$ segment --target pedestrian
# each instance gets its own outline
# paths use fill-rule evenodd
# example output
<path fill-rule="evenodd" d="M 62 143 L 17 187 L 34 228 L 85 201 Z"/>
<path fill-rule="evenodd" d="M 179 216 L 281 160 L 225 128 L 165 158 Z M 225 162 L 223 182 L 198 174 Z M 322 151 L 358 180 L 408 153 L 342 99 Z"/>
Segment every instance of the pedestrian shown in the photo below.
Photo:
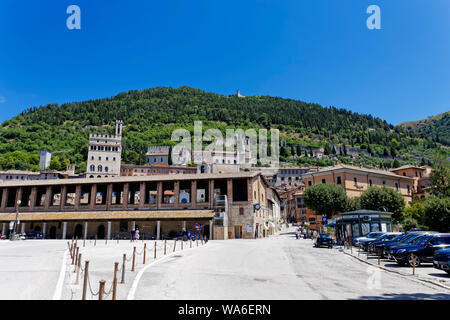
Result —
<path fill-rule="evenodd" d="M 133 228 L 131 232 L 131 240 L 134 241 L 135 237 L 135 232 L 136 232 L 134 228 Z"/>
<path fill-rule="evenodd" d="M 136 228 L 135 235 L 135 240 L 139 240 L 140 237 L 139 232 L 139 228 Z"/>
<path fill-rule="evenodd" d="M 205 244 L 208 242 L 208 238 L 205 234 L 204 238 Z"/>
<path fill-rule="evenodd" d="M 307 237 L 307 232 L 306 228 L 303 229 L 303 234 L 305 240 Z"/>

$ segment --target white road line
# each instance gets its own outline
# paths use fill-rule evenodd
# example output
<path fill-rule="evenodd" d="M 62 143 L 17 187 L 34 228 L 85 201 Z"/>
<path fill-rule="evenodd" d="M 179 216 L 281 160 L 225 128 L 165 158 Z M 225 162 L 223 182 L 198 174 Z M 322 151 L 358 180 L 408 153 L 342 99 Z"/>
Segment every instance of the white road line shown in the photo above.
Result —
<path fill-rule="evenodd" d="M 65 276 L 66 272 L 66 265 L 67 255 L 69 251 L 70 250 L 66 249 L 63 255 L 63 259 L 57 284 L 56 287 L 53 297 L 53 300 L 59 300 L 61 299 L 62 291 L 64 283 Z"/>
<path fill-rule="evenodd" d="M 133 282 L 132 286 L 128 294 L 127 299 L 128 300 L 134 300 L 135 298 L 135 294 L 140 280 L 145 271 L 152 266 L 159 263 L 172 256 L 176 254 L 181 254 L 184 252 L 180 251 L 177 251 L 160 258 L 146 266 L 144 268 L 139 271 L 136 277 Z M 184 251 L 185 252 L 192 251 L 190 250 L 202 248 L 204 246 L 202 246 L 198 247 L 190 248 Z"/>

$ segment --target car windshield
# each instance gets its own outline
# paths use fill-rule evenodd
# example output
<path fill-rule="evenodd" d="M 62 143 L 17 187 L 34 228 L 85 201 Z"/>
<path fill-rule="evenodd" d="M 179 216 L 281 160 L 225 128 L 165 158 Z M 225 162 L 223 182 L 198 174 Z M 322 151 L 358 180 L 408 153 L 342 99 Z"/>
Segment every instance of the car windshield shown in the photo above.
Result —
<path fill-rule="evenodd" d="M 330 235 L 328 234 L 320 234 L 320 238 L 324 238 L 329 239 L 330 237 Z"/>
<path fill-rule="evenodd" d="M 418 237 L 423 236 L 419 234 L 411 234 L 401 240 L 400 242 L 407 243 L 409 243 L 413 241 Z"/>
<path fill-rule="evenodd" d="M 413 241 L 410 243 L 414 244 L 423 244 L 428 241 L 428 240 L 432 238 L 432 236 L 431 236 L 422 235 L 418 237 Z"/>
<path fill-rule="evenodd" d="M 367 239 L 368 238 L 374 239 L 377 238 L 381 235 L 383 234 L 380 233 L 370 233 L 367 235 Z"/>
<path fill-rule="evenodd" d="M 385 240 L 391 240 L 395 239 L 399 237 L 399 235 L 395 234 L 387 234 L 389 235 L 384 235 L 386 236 L 382 239 Z"/>

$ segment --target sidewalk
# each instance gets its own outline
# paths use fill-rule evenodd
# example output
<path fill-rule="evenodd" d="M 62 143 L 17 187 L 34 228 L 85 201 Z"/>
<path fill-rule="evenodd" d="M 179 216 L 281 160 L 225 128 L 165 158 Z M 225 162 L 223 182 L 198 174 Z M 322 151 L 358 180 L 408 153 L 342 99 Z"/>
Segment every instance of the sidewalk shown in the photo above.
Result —
<path fill-rule="evenodd" d="M 420 266 L 415 268 L 415 275 L 413 275 L 413 268 L 408 266 L 400 266 L 394 261 L 382 258 L 380 259 L 380 263 L 378 266 L 378 256 L 371 254 L 367 255 L 367 252 L 365 252 L 356 247 L 349 249 L 345 249 L 342 247 L 341 249 L 344 253 L 370 265 L 381 268 L 386 271 L 396 273 L 406 277 L 434 284 L 450 290 L 450 275 L 443 271 L 433 267 L 433 264 L 429 263 L 424 263 Z"/>

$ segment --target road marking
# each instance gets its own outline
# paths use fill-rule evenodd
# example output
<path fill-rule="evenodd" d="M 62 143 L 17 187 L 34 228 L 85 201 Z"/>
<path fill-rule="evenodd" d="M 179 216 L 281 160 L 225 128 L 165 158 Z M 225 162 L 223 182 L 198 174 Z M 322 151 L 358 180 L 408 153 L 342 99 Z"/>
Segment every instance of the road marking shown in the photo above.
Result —
<path fill-rule="evenodd" d="M 168 258 L 181 253 L 183 253 L 179 251 L 176 251 L 154 261 L 139 271 L 136 277 L 133 282 L 132 286 L 128 294 L 127 299 L 128 300 L 134 300 L 137 287 L 142 276 L 147 269 L 156 264 L 163 261 Z M 195 249 L 199 249 L 203 247 L 204 246 L 199 246 L 201 247 L 196 247 L 190 248 L 184 252 L 188 252 Z"/>
<path fill-rule="evenodd" d="M 67 249 L 66 249 L 63 256 L 63 259 L 59 276 L 55 291 L 54 295 L 53 296 L 53 300 L 60 300 L 61 298 L 64 281 L 65 277 L 66 269 L 66 265 L 67 255 L 69 250 Z"/>

